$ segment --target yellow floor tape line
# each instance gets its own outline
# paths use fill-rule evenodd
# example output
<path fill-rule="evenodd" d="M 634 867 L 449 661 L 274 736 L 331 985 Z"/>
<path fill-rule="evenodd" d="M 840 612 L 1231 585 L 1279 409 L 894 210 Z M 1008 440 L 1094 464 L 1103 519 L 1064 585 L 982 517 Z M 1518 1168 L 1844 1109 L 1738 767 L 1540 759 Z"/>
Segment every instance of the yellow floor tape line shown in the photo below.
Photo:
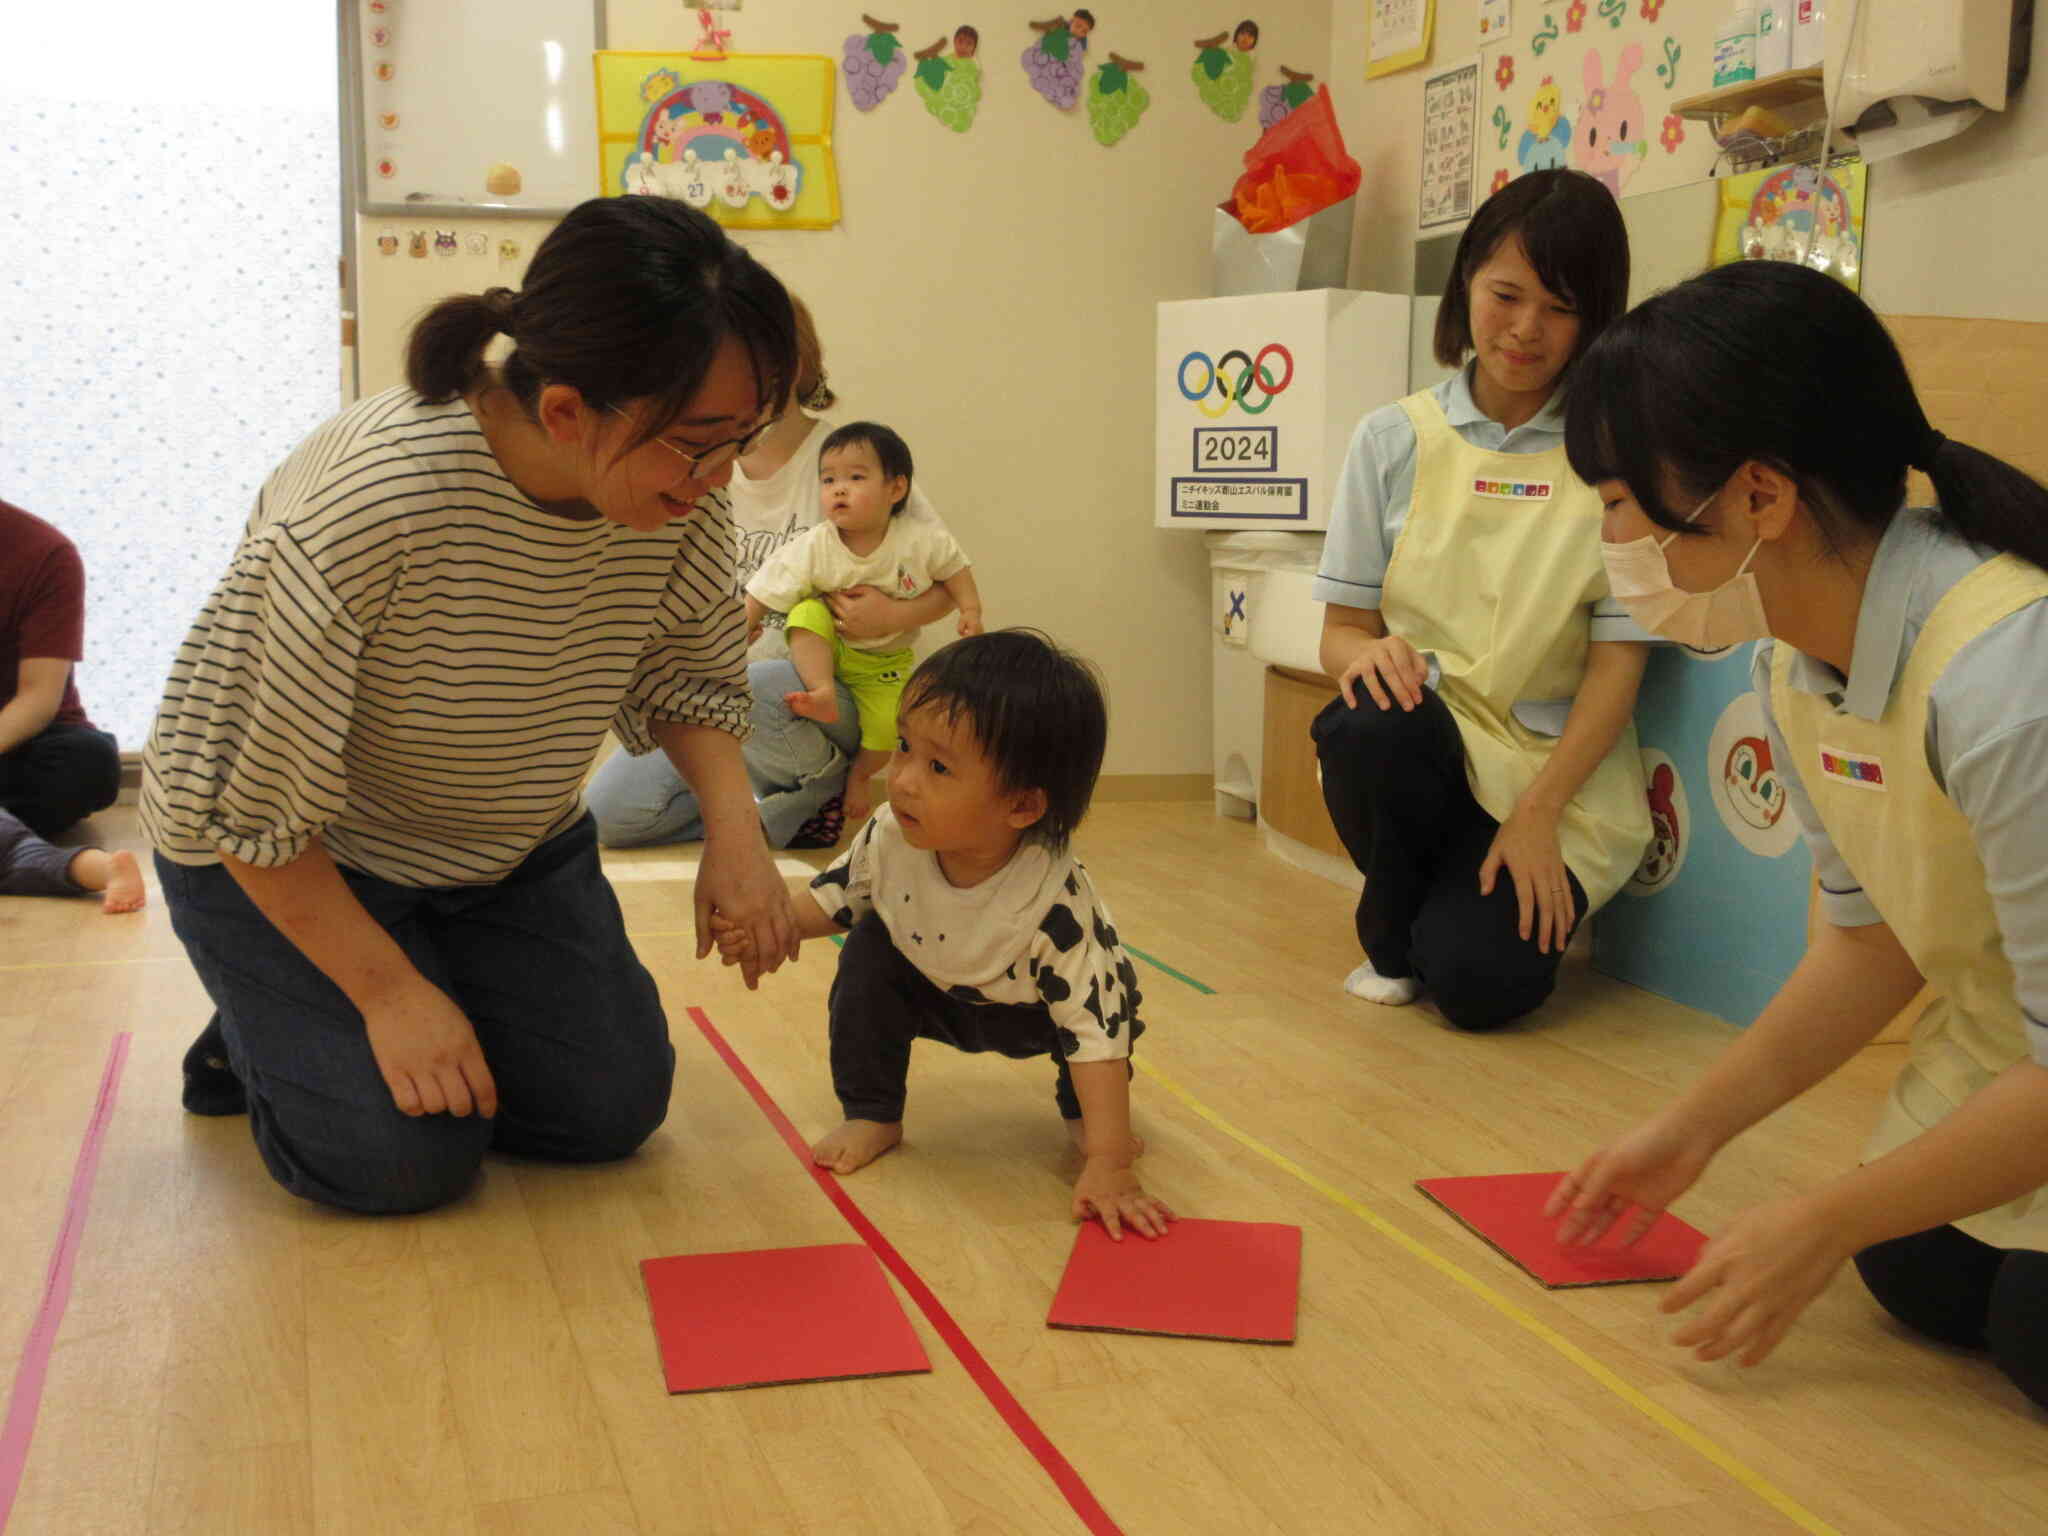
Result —
<path fill-rule="evenodd" d="M 175 955 L 134 957 L 58 962 L 40 962 L 0 964 L 0 973 L 63 969 L 155 964 L 184 963 L 187 957 L 182 952 Z"/>
<path fill-rule="evenodd" d="M 1209 1124 L 1365 1222 L 1373 1230 L 1489 1304 L 1742 1485 L 1801 1528 L 1818 1536 L 1841 1536 L 1836 1529 L 1812 1513 L 1708 1437 L 1617 1376 L 1613 1371 L 1476 1277 L 1396 1227 L 1369 1208 L 1230 1123 L 1141 1056 L 1133 1056 L 1135 1066 Z"/>

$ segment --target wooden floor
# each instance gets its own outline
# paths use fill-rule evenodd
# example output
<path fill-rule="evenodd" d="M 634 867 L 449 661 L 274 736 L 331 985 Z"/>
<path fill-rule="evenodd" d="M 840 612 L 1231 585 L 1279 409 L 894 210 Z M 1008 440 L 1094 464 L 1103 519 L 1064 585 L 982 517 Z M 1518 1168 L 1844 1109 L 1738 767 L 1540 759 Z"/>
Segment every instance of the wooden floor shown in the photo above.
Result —
<path fill-rule="evenodd" d="M 1570 965 L 1558 998 L 1530 1028 L 1492 1039 L 1458 1037 L 1418 1010 L 1377 1010 L 1338 993 L 1354 954 L 1345 895 L 1265 855 L 1253 830 L 1187 803 L 1100 806 L 1082 846 L 1128 943 L 1214 990 L 1208 995 L 1147 964 L 1145 1060 L 1226 1122 L 1353 1203 L 1320 1192 L 1141 1075 L 1136 1092 L 1148 1184 L 1187 1215 L 1299 1223 L 1305 1230 L 1299 1342 L 1289 1349 L 1046 1330 L 1042 1323 L 1068 1251 L 1071 1153 L 1051 1107 L 1046 1065 L 920 1052 L 904 1149 L 845 1181 L 1127 1533 L 1495 1532 L 1659 1536 L 1786 1531 L 2005 1533 L 2048 1524 L 2048 1424 L 1983 1359 L 1910 1341 L 1845 1274 L 1762 1370 L 1697 1365 L 1667 1345 L 1653 1285 L 1544 1293 L 1414 1192 L 1416 1177 L 1564 1166 L 1659 1103 L 1723 1044 L 1725 1027 Z M 90 903 L 0 902 L 0 1356 L 10 1379 L 33 1317 L 111 1037 L 135 1035 L 10 1536 L 56 1533 L 809 1533 L 1080 1532 L 1084 1527 L 921 1314 L 904 1302 L 936 1369 L 925 1376 L 678 1397 L 664 1394 L 636 1261 L 656 1254 L 849 1241 L 853 1235 L 686 1016 L 699 1004 L 807 1134 L 837 1121 L 824 1064 L 823 1003 L 835 952 L 821 944 L 755 995 L 691 954 L 687 867 L 662 850 L 615 860 L 627 919 L 668 1003 L 680 1070 L 669 1124 L 627 1164 L 565 1169 L 492 1160 L 470 1199 L 422 1218 L 357 1220 L 293 1201 L 269 1183 L 240 1120 L 192 1119 L 178 1108 L 178 1060 L 207 1010 L 157 901 L 141 919 L 102 918 Z M 1748 1202 L 1807 1184 L 1852 1161 L 1898 1049 L 1881 1047 L 1726 1153 L 1679 1210 L 1709 1231 Z M 132 823 L 117 812 L 105 830 L 133 847 Z"/>

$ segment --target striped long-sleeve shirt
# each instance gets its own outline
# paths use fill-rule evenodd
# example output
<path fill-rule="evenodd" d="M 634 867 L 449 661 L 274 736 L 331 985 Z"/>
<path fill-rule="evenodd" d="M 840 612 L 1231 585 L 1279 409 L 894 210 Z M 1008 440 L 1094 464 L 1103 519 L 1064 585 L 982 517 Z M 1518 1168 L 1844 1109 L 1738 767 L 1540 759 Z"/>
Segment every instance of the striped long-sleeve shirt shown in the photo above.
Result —
<path fill-rule="evenodd" d="M 267 480 L 233 561 L 177 653 L 146 753 L 141 818 L 153 845 L 174 862 L 205 865 L 224 853 L 260 867 L 292 862 L 317 835 L 339 863 L 403 886 L 493 883 L 580 814 L 580 788 L 608 724 L 634 753 L 654 750 L 651 720 L 706 724 L 743 738 L 748 728 L 745 613 L 736 588 L 733 530 L 722 491 L 705 497 L 693 515 L 646 534 L 603 519 L 576 521 L 543 511 L 505 476 L 465 403 L 429 406 L 403 387 L 359 402 L 307 438 Z"/>

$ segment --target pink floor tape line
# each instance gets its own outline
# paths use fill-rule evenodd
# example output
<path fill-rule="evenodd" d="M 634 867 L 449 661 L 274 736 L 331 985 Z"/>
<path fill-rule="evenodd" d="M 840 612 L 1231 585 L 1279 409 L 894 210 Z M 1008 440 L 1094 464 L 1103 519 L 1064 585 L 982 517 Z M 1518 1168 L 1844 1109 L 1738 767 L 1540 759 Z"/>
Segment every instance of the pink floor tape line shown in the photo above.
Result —
<path fill-rule="evenodd" d="M 14 1381 L 4 1428 L 0 1428 L 0 1532 L 7 1526 L 23 1476 L 54 1342 L 68 1304 L 75 1261 L 88 1215 L 101 1148 L 113 1111 L 131 1039 L 130 1033 L 122 1032 L 113 1039 L 86 1136 L 78 1154 L 59 1238 L 47 1272 L 41 1304 L 32 1323 Z"/>

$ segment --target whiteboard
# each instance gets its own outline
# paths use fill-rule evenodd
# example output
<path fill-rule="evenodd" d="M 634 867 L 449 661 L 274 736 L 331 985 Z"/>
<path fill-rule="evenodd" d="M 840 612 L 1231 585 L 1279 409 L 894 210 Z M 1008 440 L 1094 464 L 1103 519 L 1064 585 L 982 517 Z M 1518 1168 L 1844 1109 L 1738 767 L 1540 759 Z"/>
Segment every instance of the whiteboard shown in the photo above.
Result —
<path fill-rule="evenodd" d="M 603 0 L 340 0 L 350 100 L 344 113 L 365 212 L 562 213 L 599 192 L 593 53 L 604 46 Z"/>

